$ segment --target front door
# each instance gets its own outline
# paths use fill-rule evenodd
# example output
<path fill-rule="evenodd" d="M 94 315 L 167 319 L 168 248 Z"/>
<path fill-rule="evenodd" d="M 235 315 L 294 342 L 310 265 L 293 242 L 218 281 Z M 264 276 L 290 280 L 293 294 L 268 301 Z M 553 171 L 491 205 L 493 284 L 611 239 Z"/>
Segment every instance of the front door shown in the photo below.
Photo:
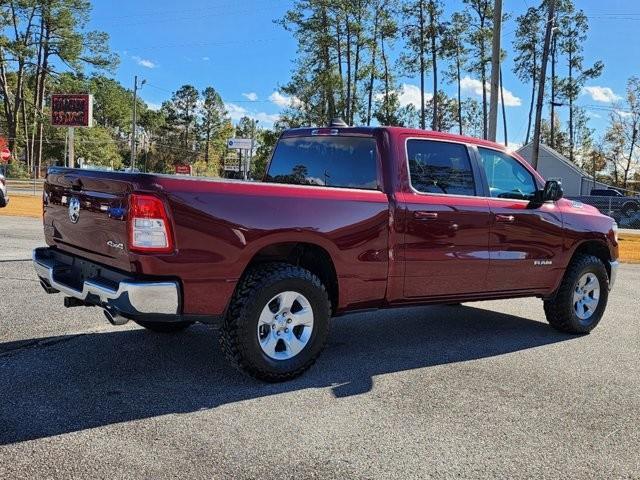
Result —
<path fill-rule="evenodd" d="M 562 251 L 563 237 L 562 216 L 555 202 L 548 202 L 541 205 L 533 205 L 530 201 L 538 186 L 532 174 L 515 158 L 503 152 L 487 148 L 479 147 L 480 161 L 486 176 L 490 194 L 489 205 L 492 216 L 490 239 L 490 262 L 487 284 L 488 291 L 527 291 L 547 288 L 555 282 L 562 268 L 558 265 L 556 255 Z"/>
<path fill-rule="evenodd" d="M 485 292 L 488 267 L 488 239 L 491 218 L 487 199 L 476 196 L 478 174 L 474 174 L 469 150 L 466 144 L 422 139 L 407 139 L 406 146 L 410 178 L 411 191 L 397 195 L 404 212 L 404 253 L 405 267 L 404 296 L 410 298 L 448 296 Z"/>

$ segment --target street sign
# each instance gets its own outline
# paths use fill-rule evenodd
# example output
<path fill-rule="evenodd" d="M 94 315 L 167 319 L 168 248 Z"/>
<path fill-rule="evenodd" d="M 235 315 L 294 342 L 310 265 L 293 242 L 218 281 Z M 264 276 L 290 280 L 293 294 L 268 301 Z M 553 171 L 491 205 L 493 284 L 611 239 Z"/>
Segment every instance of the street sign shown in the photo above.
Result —
<path fill-rule="evenodd" d="M 4 162 L 2 163 L 7 163 L 11 156 L 11 153 L 8 147 L 5 147 L 0 150 L 0 161 Z"/>
<path fill-rule="evenodd" d="M 252 139 L 236 138 L 229 139 L 227 144 L 228 148 L 233 149 L 244 150 L 242 149 L 248 150 L 252 149 Z"/>
<path fill-rule="evenodd" d="M 191 175 L 192 170 L 190 165 L 175 165 L 175 173 L 178 175 Z"/>
<path fill-rule="evenodd" d="M 89 94 L 53 94 L 51 97 L 51 123 L 53 126 L 70 127 L 90 127 L 92 124 L 93 102 L 93 96 Z"/>

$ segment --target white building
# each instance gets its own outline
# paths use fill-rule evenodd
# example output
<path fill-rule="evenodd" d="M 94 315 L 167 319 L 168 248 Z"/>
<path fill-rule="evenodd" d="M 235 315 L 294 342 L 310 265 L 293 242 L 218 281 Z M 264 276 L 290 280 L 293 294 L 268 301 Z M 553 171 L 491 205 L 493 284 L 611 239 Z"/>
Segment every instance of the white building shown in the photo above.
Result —
<path fill-rule="evenodd" d="M 564 195 L 568 197 L 583 195 L 589 195 L 593 188 L 604 189 L 608 188 L 608 185 L 596 181 L 594 186 L 593 178 L 586 172 L 581 169 L 564 156 L 544 144 L 540 144 L 538 160 L 538 171 L 546 180 L 561 180 Z M 533 142 L 521 147 L 517 152 L 530 164 L 532 160 Z"/>

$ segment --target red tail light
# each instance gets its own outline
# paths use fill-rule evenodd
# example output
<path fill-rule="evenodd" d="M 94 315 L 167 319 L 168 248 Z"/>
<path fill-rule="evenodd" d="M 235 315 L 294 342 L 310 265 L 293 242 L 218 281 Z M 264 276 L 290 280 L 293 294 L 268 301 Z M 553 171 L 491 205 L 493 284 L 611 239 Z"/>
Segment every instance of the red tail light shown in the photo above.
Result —
<path fill-rule="evenodd" d="M 149 252 L 162 253 L 168 253 L 174 251 L 174 241 L 170 223 L 164 203 L 158 198 L 152 195 L 131 194 L 129 198 L 129 209 L 128 220 L 129 242 L 128 246 L 130 251 L 145 253 Z"/>

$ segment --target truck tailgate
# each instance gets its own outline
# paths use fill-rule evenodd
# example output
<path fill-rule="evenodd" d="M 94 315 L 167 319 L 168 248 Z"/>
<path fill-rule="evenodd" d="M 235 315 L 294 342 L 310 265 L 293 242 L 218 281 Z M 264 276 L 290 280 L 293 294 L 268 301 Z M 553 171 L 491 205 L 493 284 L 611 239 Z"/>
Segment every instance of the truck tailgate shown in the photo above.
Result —
<path fill-rule="evenodd" d="M 136 176 L 120 173 L 84 171 L 65 169 L 53 169 L 48 175 L 44 185 L 44 227 L 48 243 L 63 250 L 86 256 L 100 262 L 125 270 L 131 270 L 127 248 L 127 204 L 128 196 L 134 189 L 135 183 L 130 180 Z"/>

